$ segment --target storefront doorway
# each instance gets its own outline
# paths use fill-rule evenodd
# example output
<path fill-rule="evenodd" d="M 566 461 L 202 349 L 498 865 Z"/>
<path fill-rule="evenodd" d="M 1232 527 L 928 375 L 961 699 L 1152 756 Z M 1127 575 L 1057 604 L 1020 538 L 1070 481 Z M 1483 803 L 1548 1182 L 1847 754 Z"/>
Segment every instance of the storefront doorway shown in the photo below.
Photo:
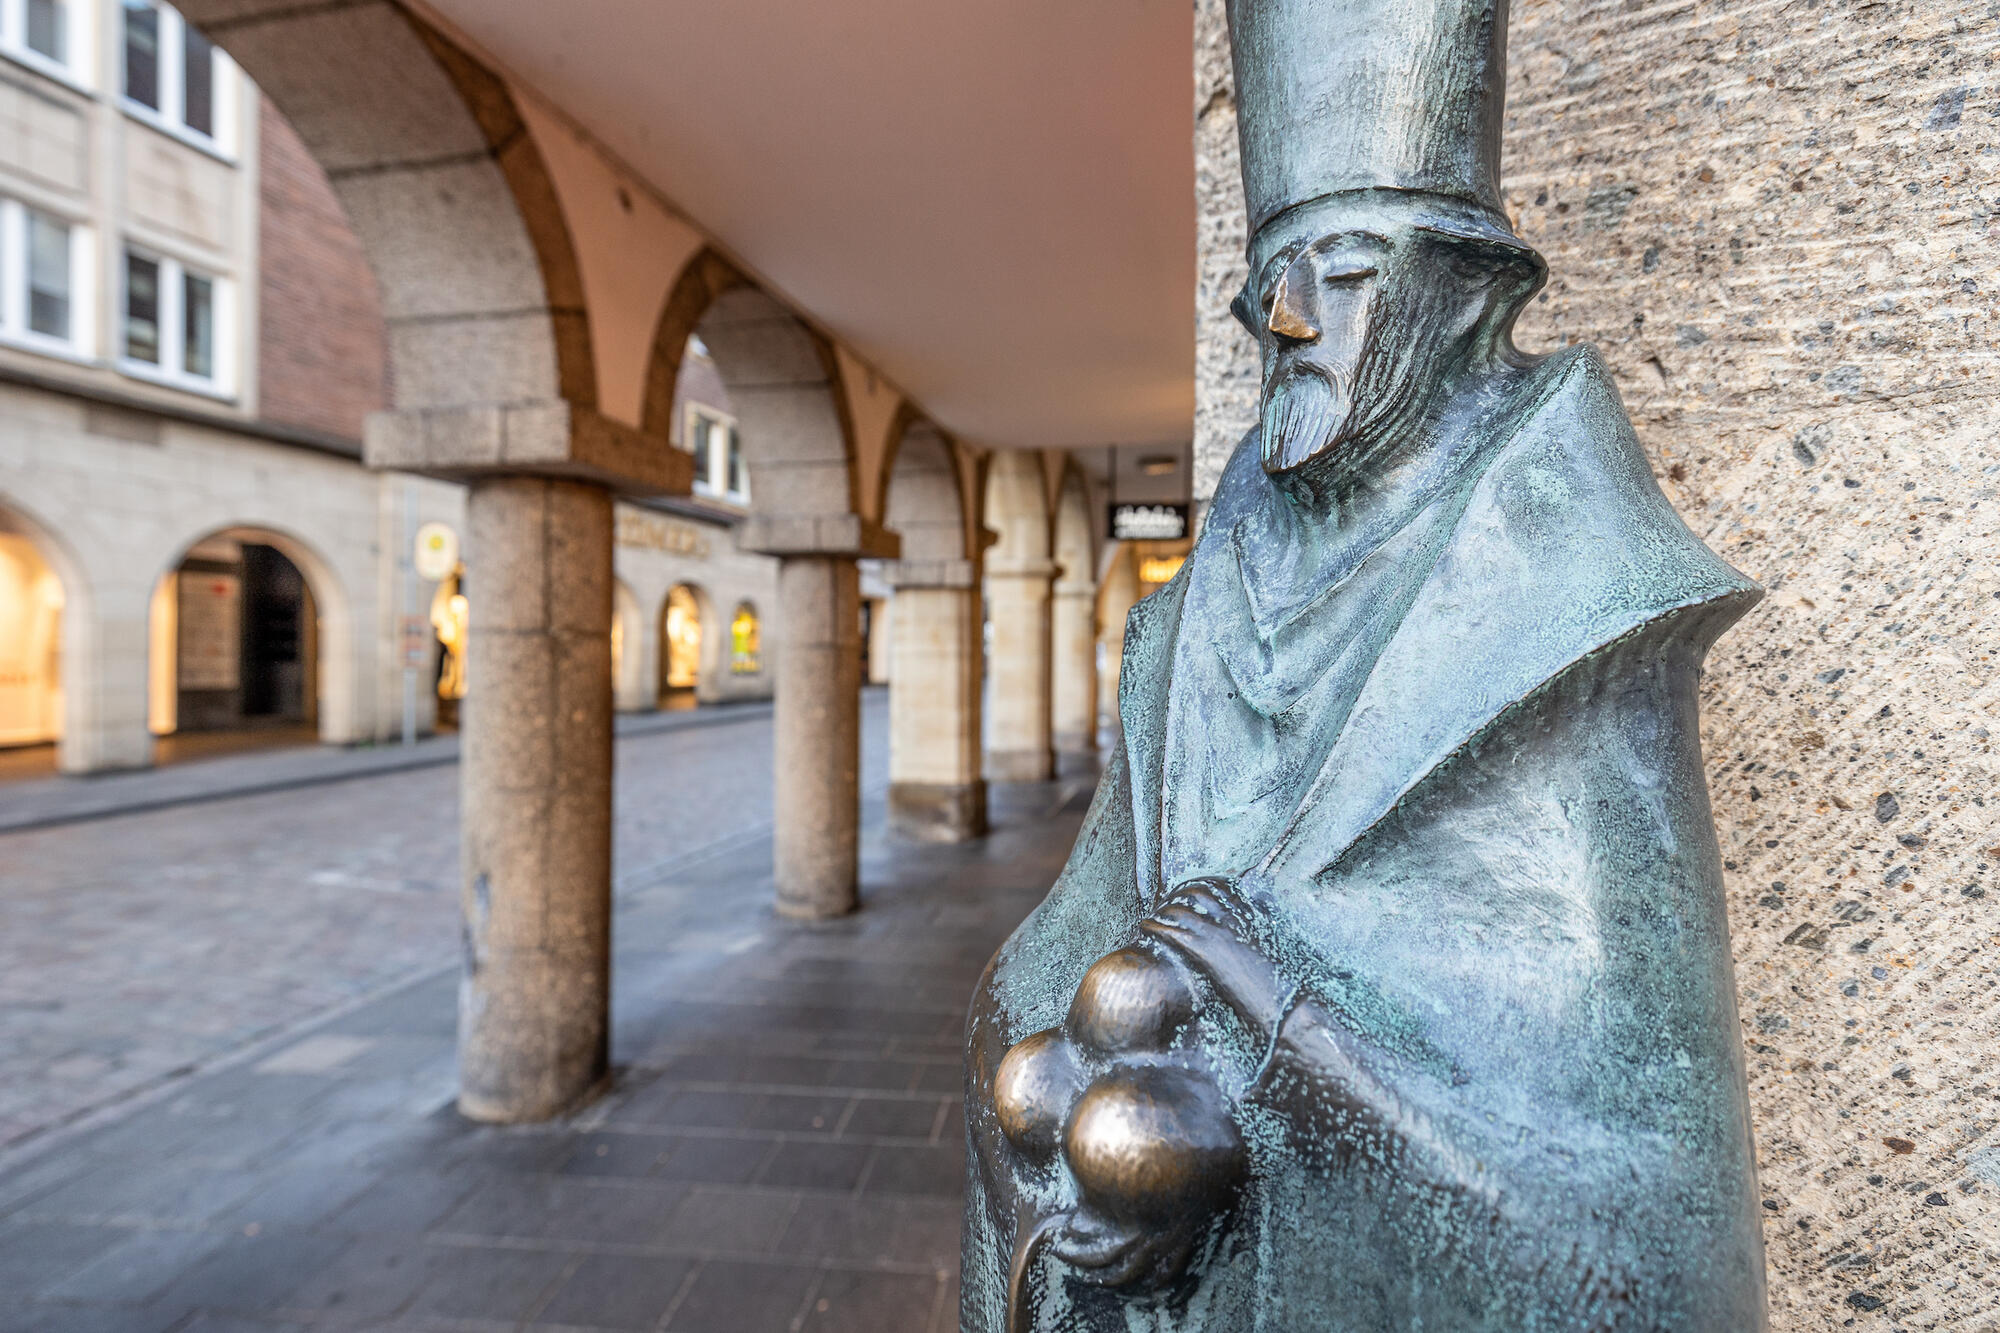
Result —
<path fill-rule="evenodd" d="M 669 591 L 662 610 L 659 705 L 663 709 L 691 708 L 695 705 L 702 664 L 702 616 L 700 595 L 691 585 L 677 585 Z"/>
<path fill-rule="evenodd" d="M 202 540 L 157 587 L 152 603 L 149 675 L 149 725 L 156 736 L 176 738 L 159 748 L 161 761 L 247 745 L 309 743 L 317 737 L 318 612 L 310 586 L 298 566 L 276 546 L 251 534 L 222 533 Z"/>
<path fill-rule="evenodd" d="M 37 775 L 54 770 L 54 743 L 60 739 L 64 704 L 61 677 L 61 622 L 66 598 L 62 583 L 26 531 L 0 510 L 0 777 L 18 770 L 23 775 Z"/>

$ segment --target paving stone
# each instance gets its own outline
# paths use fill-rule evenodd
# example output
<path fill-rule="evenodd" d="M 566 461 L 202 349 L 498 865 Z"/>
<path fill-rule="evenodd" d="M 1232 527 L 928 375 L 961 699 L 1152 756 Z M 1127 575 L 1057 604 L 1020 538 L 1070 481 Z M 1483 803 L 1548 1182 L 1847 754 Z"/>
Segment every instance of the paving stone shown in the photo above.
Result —
<path fill-rule="evenodd" d="M 824 1274 L 801 1328 L 809 1333 L 889 1333 L 894 1330 L 927 1331 L 942 1295 L 941 1277 L 833 1270 Z"/>
<path fill-rule="evenodd" d="M 586 1325 L 593 1328 L 648 1330 L 655 1329 L 693 1273 L 695 1261 L 671 1258 L 593 1255 L 583 1259 L 537 1316 L 536 1326 L 559 1325 Z"/>
<path fill-rule="evenodd" d="M 800 1199 L 791 1192 L 755 1190 L 720 1186 L 695 1186 L 680 1203 L 657 1236 L 658 1243 L 679 1251 L 748 1254 L 768 1253 L 789 1224 Z"/>
<path fill-rule="evenodd" d="M 865 1145 L 832 1143 L 815 1140 L 794 1140 L 781 1143 L 759 1173 L 756 1183 L 765 1187 L 806 1189 L 844 1192 L 855 1188 L 868 1164 L 873 1150 Z"/>
<path fill-rule="evenodd" d="M 1048 818 L 1055 797 L 995 790 L 996 834 L 967 848 L 904 848 L 883 840 L 879 796 L 866 804 L 863 912 L 830 930 L 787 924 L 769 912 L 768 842 L 678 869 L 618 901 L 617 1087 L 571 1121 L 512 1129 L 471 1125 L 442 1103 L 455 1018 L 455 908 L 444 889 L 433 906 L 448 929 L 425 938 L 421 912 L 377 912 L 373 900 L 297 900 L 298 856 L 334 822 L 355 836 L 341 854 L 367 871 L 431 854 L 446 877 L 448 788 L 424 805 L 417 772 L 305 792 L 181 809 L 172 833 L 133 819 L 129 836 L 154 838 L 143 873 L 116 870 L 104 829 L 86 854 L 148 904 L 94 940 L 116 949 L 144 917 L 169 940 L 216 930 L 213 918 L 169 919 L 183 896 L 233 892 L 207 846 L 224 843 L 257 893 L 218 906 L 258 947 L 207 964 L 265 973 L 254 998 L 219 981 L 205 996 L 168 966 L 125 986 L 101 982 L 87 1024 L 122 1042 L 156 1012 L 172 1043 L 94 1048 L 71 1071 L 113 1096 L 143 1059 L 228 1050 L 267 1031 L 271 1012 L 362 994 L 382 953 L 435 969 L 229 1068 L 175 1075 L 170 1094 L 121 1120 L 0 1168 L 0 1291 L 18 1266 L 48 1274 L 48 1299 L 0 1304 L 1 1333 L 287 1333 L 294 1323 L 325 1333 L 656 1328 L 669 1310 L 669 1333 L 866 1327 L 892 1333 L 952 1328 L 964 1151 L 958 1045 L 965 1001 L 988 955 L 1054 877 L 1077 820 Z M 738 814 L 705 791 L 685 816 L 651 800 L 621 802 L 618 857 L 664 863 L 668 847 Z M 32 1106 L 14 1075 L 54 1056 L 0 1013 L 0 1091 Z M 79 828 L 0 837 L 0 859 L 34 839 L 69 838 L 26 859 L 36 877 L 76 850 Z M 661 751 L 652 770 L 658 791 L 680 791 L 692 750 Z M 705 754 L 719 763 L 746 745 L 768 757 L 768 726 L 760 723 Z M 334 910 L 351 913 L 343 934 L 315 942 Z M 62 939 L 60 911 L 34 926 Z M 0 978 L 15 942 L 0 938 Z"/>
<path fill-rule="evenodd" d="M 772 1264 L 712 1261 L 704 1264 L 666 1326 L 666 1333 L 786 1333 L 818 1275 L 810 1268 Z"/>

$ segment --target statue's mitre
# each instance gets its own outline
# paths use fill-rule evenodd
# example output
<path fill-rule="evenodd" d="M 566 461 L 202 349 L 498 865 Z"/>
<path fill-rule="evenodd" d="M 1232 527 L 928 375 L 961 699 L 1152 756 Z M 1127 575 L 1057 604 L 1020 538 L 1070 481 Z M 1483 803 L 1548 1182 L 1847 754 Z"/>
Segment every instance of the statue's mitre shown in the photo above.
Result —
<path fill-rule="evenodd" d="M 1249 233 L 1253 237 L 1272 220 L 1300 206 L 1364 192 L 1405 203 L 1425 226 L 1519 245 L 1501 205 L 1499 167 L 1504 105 L 1507 0 L 1228 0 Z"/>

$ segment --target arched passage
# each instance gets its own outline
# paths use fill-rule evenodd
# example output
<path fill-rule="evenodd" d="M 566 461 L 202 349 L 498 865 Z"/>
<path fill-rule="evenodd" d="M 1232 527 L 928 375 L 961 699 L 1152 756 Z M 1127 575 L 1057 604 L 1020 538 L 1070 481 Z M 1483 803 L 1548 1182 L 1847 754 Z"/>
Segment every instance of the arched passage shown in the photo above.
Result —
<path fill-rule="evenodd" d="M 84 706 L 82 685 L 71 685 L 72 655 L 65 651 L 73 620 L 81 630 L 82 583 L 73 563 L 43 529 L 0 499 L 0 748 L 49 747 L 45 758 L 52 769 L 59 761 L 54 749 L 63 743 L 71 725 L 72 703 Z M 28 764 L 38 768 L 42 762 L 26 755 Z"/>
<path fill-rule="evenodd" d="M 661 646 L 655 693 L 658 708 L 684 708 L 696 706 L 705 680 L 714 673 L 716 635 L 711 632 L 712 617 L 709 598 L 697 585 L 679 584 L 670 589 L 659 610 Z"/>
<path fill-rule="evenodd" d="M 977 542 L 970 540 L 961 457 L 955 446 L 928 422 L 906 417 L 893 441 L 883 506 L 886 524 L 901 536 L 903 557 L 884 568 L 892 587 L 891 742 L 889 808 L 890 825 L 901 835 L 928 841 L 956 841 L 980 835 L 986 828 L 986 793 L 980 765 L 980 693 L 982 669 Z"/>
<path fill-rule="evenodd" d="M 210 738 L 185 744 L 199 752 L 214 748 L 220 738 L 349 740 L 357 680 L 348 599 L 328 561 L 298 537 L 264 526 L 238 525 L 213 530 L 186 544 L 155 582 L 148 615 L 147 721 L 152 735 Z"/>
<path fill-rule="evenodd" d="M 991 630 L 986 773 L 991 780 L 1042 781 L 1054 776 L 1050 703 L 1051 588 L 1056 567 L 1051 558 L 1051 527 L 1042 457 L 1028 451 L 999 451 L 992 460 L 984 494 L 984 522 L 999 538 L 985 556 L 984 581 Z"/>
<path fill-rule="evenodd" d="M 705 250 L 690 260 L 669 294 L 655 329 L 643 414 L 645 432 L 664 437 L 670 432 L 677 380 L 690 333 L 700 335 L 728 394 L 747 471 L 751 516 L 738 532 L 741 546 L 779 557 L 777 621 L 784 649 L 768 662 L 761 623 L 757 623 L 756 669 L 773 671 L 776 686 L 774 870 L 780 911 L 815 918 L 849 912 L 858 904 L 860 609 L 857 558 L 895 556 L 896 544 L 860 512 L 852 426 L 838 358 L 825 338 L 714 252 Z M 731 673 L 745 669 L 741 615 L 731 613 Z"/>
<path fill-rule="evenodd" d="M 1058 758 L 1093 763 L 1097 752 L 1098 709 L 1097 705 L 1096 542 L 1086 482 L 1073 463 L 1065 468 L 1055 507 L 1053 530 L 1054 560 L 1058 567 L 1051 611 L 1051 729 Z"/>
<path fill-rule="evenodd" d="M 647 687 L 647 665 L 648 647 L 645 619 L 636 596 L 624 579 L 616 578 L 613 587 L 613 616 L 611 630 L 611 666 L 615 704 L 619 711 L 641 711 L 652 704 L 651 692 Z"/>

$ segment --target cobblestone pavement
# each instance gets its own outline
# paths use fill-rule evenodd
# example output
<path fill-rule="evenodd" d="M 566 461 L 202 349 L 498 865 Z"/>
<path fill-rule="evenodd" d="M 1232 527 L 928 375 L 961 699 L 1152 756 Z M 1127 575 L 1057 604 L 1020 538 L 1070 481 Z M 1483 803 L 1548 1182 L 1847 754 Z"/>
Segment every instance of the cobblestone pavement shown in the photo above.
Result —
<path fill-rule="evenodd" d="M 964 1006 L 984 960 L 1057 873 L 1089 796 L 1090 780 L 994 789 L 995 834 L 963 848 L 889 844 L 873 798 L 863 838 L 864 910 L 819 927 L 782 922 L 770 910 L 766 732 L 732 744 L 721 727 L 698 736 L 635 783 L 633 747 L 622 752 L 624 791 L 682 791 L 683 814 L 658 799 L 621 813 L 613 1089 L 573 1119 L 540 1128 L 475 1128 L 450 1110 L 455 976 L 434 970 L 172 1086 L 171 1093 L 0 1172 L 0 1333 L 227 1333 L 665 1330 L 669 1333 L 941 1333 L 956 1326 L 958 1223 L 964 1166 L 960 1049 Z M 442 902 L 449 858 L 414 824 L 387 849 L 317 853 L 355 880 L 428 879 L 429 889 L 347 889 L 349 897 Z M 383 950 L 395 918 L 350 919 L 351 944 L 326 967 L 362 973 L 364 929 Z M 409 957 L 432 960 L 452 948 L 448 910 L 410 929 Z M 364 812 L 383 815 L 449 790 L 448 784 L 369 796 Z M 257 891 L 232 891 L 218 924 L 258 919 Z M 318 966 L 309 930 L 301 946 L 277 929 L 293 971 Z M 706 852 L 678 849 L 667 830 L 701 827 Z M 267 973 L 285 969 L 232 946 L 234 964 Z M 236 844 L 278 865 L 284 855 L 262 839 Z M 312 821 L 293 814 L 281 822 L 295 839 Z M 429 855 L 416 877 L 398 857 Z M 204 984 L 227 988 L 219 966 Z"/>
<path fill-rule="evenodd" d="M 0 1151 L 344 1004 L 456 957 L 457 768 L 435 767 L 140 813 L 0 836 Z M 616 863 L 623 886 L 641 884 L 660 865 L 700 847 L 759 834 L 770 822 L 771 740 L 769 711 L 757 710 L 736 721 L 622 737 L 618 749 Z M 886 696 L 873 690 L 864 709 L 864 787 L 873 792 L 886 781 Z M 263 763 L 279 782 L 297 780 L 316 759 L 310 751 L 215 761 L 222 767 Z M 182 787 L 208 777 L 190 764 L 165 775 Z M 350 756 L 320 752 L 318 768 L 336 772 Z M 158 798 L 140 774 L 134 800 Z M 117 781 L 75 784 L 103 790 Z"/>

